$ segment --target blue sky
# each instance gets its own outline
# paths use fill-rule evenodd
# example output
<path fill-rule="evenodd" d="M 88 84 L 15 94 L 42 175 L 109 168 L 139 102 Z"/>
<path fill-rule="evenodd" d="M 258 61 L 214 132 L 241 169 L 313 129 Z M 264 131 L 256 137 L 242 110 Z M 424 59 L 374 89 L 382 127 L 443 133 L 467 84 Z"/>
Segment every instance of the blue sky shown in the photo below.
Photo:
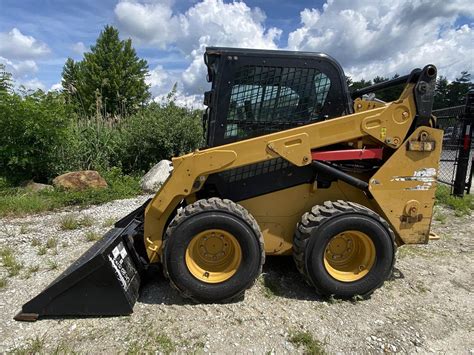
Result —
<path fill-rule="evenodd" d="M 216 0 L 42 0 L 0 0 L 0 59 L 14 75 L 17 82 L 28 87 L 57 88 L 63 64 L 67 57 L 80 59 L 84 50 L 94 43 L 104 25 L 111 24 L 119 28 L 122 37 L 131 37 L 139 55 L 148 61 L 151 72 L 149 82 L 155 95 L 159 96 L 167 93 L 174 82 L 178 82 L 180 95 L 185 102 L 192 102 L 206 89 L 204 68 L 201 57 L 205 45 L 214 45 L 318 51 L 325 51 L 340 61 L 346 72 L 354 78 L 371 78 L 377 75 L 391 76 L 396 73 L 402 74 L 417 66 L 433 63 L 437 65 L 441 74 L 453 80 L 463 69 L 472 71 L 474 54 L 474 1 L 468 0 L 436 1 L 376 0 L 296 1 L 258 0 L 235 2 Z"/>

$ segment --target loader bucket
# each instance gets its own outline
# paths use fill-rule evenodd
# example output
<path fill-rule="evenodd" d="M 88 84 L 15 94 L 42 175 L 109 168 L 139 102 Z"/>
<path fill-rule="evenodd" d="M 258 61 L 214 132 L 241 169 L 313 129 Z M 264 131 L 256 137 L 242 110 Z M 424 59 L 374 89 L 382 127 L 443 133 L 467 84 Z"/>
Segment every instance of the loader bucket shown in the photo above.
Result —
<path fill-rule="evenodd" d="M 121 220 L 96 243 L 71 265 L 42 292 L 28 302 L 24 304 L 21 311 L 13 319 L 21 321 L 34 321 L 41 317 L 72 316 L 78 317 L 89 316 L 114 316 L 131 314 L 139 293 L 143 264 L 133 245 L 133 238 L 141 222 L 134 218 L 143 206 Z M 125 227 L 123 221 L 128 221 Z"/>

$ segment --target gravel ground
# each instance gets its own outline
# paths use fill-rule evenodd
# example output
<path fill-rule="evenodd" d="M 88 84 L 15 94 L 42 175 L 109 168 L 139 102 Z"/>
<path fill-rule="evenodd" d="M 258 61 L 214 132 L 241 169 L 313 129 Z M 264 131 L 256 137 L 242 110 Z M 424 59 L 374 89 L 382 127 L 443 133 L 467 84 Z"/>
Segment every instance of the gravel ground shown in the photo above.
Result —
<path fill-rule="evenodd" d="M 18 218 L 0 220 L 0 247 L 4 250 L 9 247 L 23 266 L 17 276 L 9 276 L 9 268 L 0 266 L 0 276 L 7 282 L 0 290 L 0 353 L 16 350 L 31 352 L 129 352 L 133 353 L 157 351 L 163 352 L 260 353 L 287 353 L 324 350 L 329 353 L 346 352 L 366 353 L 371 352 L 474 353 L 473 238 L 474 220 L 470 217 L 455 217 L 452 211 L 437 207 L 437 221 L 433 221 L 433 231 L 442 238 L 420 246 L 408 246 L 400 248 L 393 278 L 367 300 L 348 302 L 320 300 L 303 281 L 289 257 L 268 258 L 262 275 L 254 287 L 247 291 L 243 300 L 225 305 L 196 305 L 183 300 L 160 275 L 145 286 L 131 316 L 110 318 L 61 319 L 48 319 L 31 323 L 17 322 L 12 319 L 24 303 L 43 289 L 71 263 L 95 242 L 87 240 L 96 233 L 102 234 L 108 230 L 110 223 L 142 204 L 147 197 L 118 201 L 85 209 L 70 209 L 57 212 Z M 78 229 L 65 231 L 60 228 L 65 216 L 73 216 L 84 221 Z"/>

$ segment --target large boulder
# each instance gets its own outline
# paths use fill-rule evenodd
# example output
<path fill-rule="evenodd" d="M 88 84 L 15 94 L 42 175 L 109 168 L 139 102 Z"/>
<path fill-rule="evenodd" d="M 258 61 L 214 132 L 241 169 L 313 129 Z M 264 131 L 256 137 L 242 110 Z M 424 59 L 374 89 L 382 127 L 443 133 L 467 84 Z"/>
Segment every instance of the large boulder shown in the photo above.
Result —
<path fill-rule="evenodd" d="M 162 160 L 151 168 L 143 177 L 140 182 L 141 189 L 145 192 L 152 193 L 157 192 L 162 185 L 167 179 L 171 173 L 173 169 L 171 161 L 167 160 Z"/>
<path fill-rule="evenodd" d="M 103 177 L 102 178 L 97 171 L 88 170 L 84 171 L 78 171 L 66 173 L 59 176 L 53 179 L 53 185 L 58 188 L 61 188 L 69 190 L 82 190 L 90 188 L 94 188 L 96 189 L 103 188 L 107 188 L 107 183 Z"/>

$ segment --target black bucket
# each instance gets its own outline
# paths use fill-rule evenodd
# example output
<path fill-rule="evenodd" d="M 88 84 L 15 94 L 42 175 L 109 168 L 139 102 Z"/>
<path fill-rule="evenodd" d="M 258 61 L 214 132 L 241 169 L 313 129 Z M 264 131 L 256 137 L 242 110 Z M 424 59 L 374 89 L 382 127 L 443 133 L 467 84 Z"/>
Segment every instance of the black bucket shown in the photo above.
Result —
<path fill-rule="evenodd" d="M 23 305 L 22 310 L 13 319 L 21 321 L 34 321 L 41 317 L 48 316 L 54 317 L 59 316 L 114 316 L 131 314 L 139 293 L 143 268 L 142 258 L 138 255 L 133 245 L 137 230 L 141 222 L 133 218 L 138 214 L 134 211 L 128 220 L 127 226 L 120 228 L 124 219 L 118 222 L 115 227 L 108 232 L 47 287 L 44 291 Z"/>

